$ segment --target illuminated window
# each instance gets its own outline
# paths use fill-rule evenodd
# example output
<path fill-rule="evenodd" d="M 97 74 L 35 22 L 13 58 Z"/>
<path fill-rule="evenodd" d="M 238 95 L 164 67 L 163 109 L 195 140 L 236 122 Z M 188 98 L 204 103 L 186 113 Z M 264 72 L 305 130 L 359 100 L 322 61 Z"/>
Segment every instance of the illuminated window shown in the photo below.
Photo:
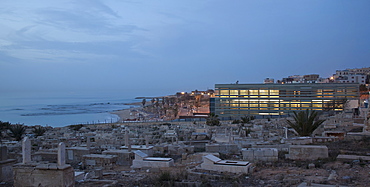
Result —
<path fill-rule="evenodd" d="M 248 90 L 240 90 L 240 95 L 248 95 Z"/>
<path fill-rule="evenodd" d="M 258 107 L 258 101 L 250 101 L 250 107 Z"/>
<path fill-rule="evenodd" d="M 249 104 L 240 104 L 240 107 L 249 107 Z"/>
<path fill-rule="evenodd" d="M 270 90 L 270 98 L 278 98 L 279 96 L 279 90 Z"/>
<path fill-rule="evenodd" d="M 291 104 L 291 107 L 300 107 L 300 104 Z"/>
<path fill-rule="evenodd" d="M 253 98 L 258 98 L 258 90 L 249 90 L 250 97 Z"/>
<path fill-rule="evenodd" d="M 268 104 L 260 104 L 260 107 L 268 107 Z"/>
<path fill-rule="evenodd" d="M 268 90 L 260 90 L 260 95 L 268 95 Z"/>
<path fill-rule="evenodd" d="M 301 107 L 308 108 L 310 107 L 310 104 L 301 104 Z"/>
<path fill-rule="evenodd" d="M 239 94 L 238 90 L 230 90 L 230 95 L 239 95 Z"/>
<path fill-rule="evenodd" d="M 229 95 L 229 90 L 220 90 L 220 95 Z"/>

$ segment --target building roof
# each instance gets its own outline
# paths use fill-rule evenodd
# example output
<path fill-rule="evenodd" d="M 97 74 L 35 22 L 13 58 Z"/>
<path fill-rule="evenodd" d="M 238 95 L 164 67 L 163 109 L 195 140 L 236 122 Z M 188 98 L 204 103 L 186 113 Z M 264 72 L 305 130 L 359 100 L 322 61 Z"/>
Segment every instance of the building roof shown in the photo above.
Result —
<path fill-rule="evenodd" d="M 221 159 L 211 154 L 209 154 L 203 157 L 206 158 L 214 162 L 215 163 L 219 162 L 220 160 L 221 162 Z"/>
<path fill-rule="evenodd" d="M 118 156 L 114 155 L 109 155 L 95 154 L 89 154 L 87 155 L 83 155 L 84 158 L 105 158 L 110 159 Z"/>
<path fill-rule="evenodd" d="M 243 161 L 234 161 L 226 160 L 222 160 L 214 164 L 223 165 L 238 166 L 246 166 L 250 164 L 249 162 Z"/>
<path fill-rule="evenodd" d="M 146 147 L 146 145 L 131 145 L 131 149 L 136 150 L 146 150 L 153 149 L 154 146 L 150 146 Z M 121 146 L 120 149 L 128 149 L 128 147 L 126 146 Z"/>
<path fill-rule="evenodd" d="M 172 160 L 172 158 L 168 158 L 154 157 L 148 157 L 143 160 L 148 161 L 166 161 L 167 162 Z"/>
<path fill-rule="evenodd" d="M 143 158 L 145 158 L 149 156 L 145 153 L 139 150 L 133 152 L 135 153 L 135 154 Z"/>

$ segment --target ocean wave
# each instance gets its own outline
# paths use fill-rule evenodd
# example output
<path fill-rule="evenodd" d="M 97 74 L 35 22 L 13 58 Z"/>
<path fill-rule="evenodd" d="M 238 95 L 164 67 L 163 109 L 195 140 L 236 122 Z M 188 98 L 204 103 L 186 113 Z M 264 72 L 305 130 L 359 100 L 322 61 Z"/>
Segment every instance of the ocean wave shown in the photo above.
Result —
<path fill-rule="evenodd" d="M 52 112 L 36 113 L 31 113 L 21 114 L 21 116 L 44 116 L 61 115 L 70 115 L 81 114 L 85 114 L 102 113 L 106 113 L 110 111 L 78 111 L 76 112 Z"/>

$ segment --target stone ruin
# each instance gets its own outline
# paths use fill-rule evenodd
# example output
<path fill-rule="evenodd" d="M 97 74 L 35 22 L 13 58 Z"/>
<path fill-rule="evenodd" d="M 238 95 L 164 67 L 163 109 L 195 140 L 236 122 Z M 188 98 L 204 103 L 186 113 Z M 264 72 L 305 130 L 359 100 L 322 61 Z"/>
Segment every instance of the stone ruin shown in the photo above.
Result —
<path fill-rule="evenodd" d="M 69 165 L 65 163 L 65 143 L 59 143 L 58 148 L 57 163 L 39 162 L 35 162 L 31 160 L 31 142 L 27 137 L 22 140 L 22 163 L 16 164 L 13 166 L 14 174 L 14 186 L 50 186 L 71 187 L 75 185 L 74 176 L 74 172 L 73 168 Z"/>

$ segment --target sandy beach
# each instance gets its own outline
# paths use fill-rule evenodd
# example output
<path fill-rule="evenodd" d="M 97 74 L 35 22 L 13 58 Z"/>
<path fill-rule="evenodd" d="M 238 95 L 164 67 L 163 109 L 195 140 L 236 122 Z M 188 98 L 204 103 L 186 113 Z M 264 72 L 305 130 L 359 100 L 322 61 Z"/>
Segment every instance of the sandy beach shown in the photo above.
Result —
<path fill-rule="evenodd" d="M 141 102 L 137 102 L 135 103 L 129 103 L 125 105 L 128 105 L 135 106 L 135 107 L 111 112 L 111 114 L 115 114 L 116 115 L 120 118 L 118 122 L 125 121 L 128 119 L 136 119 L 138 113 L 143 113 L 142 110 L 142 104 Z"/>
<path fill-rule="evenodd" d="M 116 115 L 120 118 L 119 121 L 124 121 L 122 120 L 130 119 L 131 115 L 130 117 L 131 110 L 133 110 L 133 108 L 128 108 L 130 109 L 126 109 L 112 112 L 111 114 L 115 114 Z M 140 107 L 136 108 L 134 109 L 140 109 L 138 108 Z"/>

